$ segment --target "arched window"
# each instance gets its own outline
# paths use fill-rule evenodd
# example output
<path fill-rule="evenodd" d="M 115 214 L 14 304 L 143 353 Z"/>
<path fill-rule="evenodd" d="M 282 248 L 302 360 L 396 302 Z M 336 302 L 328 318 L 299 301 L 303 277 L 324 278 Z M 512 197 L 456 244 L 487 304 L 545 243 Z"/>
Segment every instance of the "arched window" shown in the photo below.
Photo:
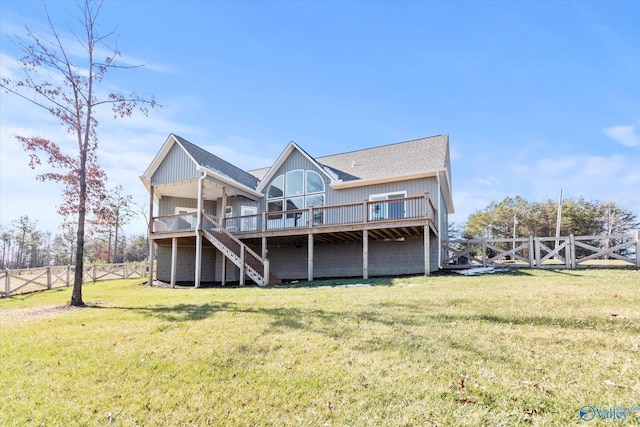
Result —
<path fill-rule="evenodd" d="M 282 198 L 284 194 L 284 175 L 280 175 L 274 179 L 269 187 L 267 194 L 267 198 L 269 199 Z"/>
<path fill-rule="evenodd" d="M 304 209 L 313 206 L 324 206 L 324 201 L 325 183 L 321 175 L 314 171 L 310 170 L 294 170 L 288 172 L 273 179 L 267 191 L 267 212 L 273 212 Z"/>

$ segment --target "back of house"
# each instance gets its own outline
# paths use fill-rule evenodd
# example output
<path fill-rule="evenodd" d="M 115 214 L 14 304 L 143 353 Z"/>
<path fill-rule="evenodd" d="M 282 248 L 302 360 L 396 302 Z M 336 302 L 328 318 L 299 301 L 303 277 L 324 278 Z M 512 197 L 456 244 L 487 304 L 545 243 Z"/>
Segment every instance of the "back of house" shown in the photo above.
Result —
<path fill-rule="evenodd" d="M 176 135 L 170 134 L 141 179 L 150 193 L 150 237 L 157 256 L 157 280 L 173 283 L 244 283 L 247 277 L 261 285 L 292 280 L 312 280 L 318 278 L 384 276 L 429 273 L 439 268 L 441 231 L 446 234 L 449 213 L 453 213 L 449 143 L 447 134 L 315 158 L 291 141 L 272 165 L 263 169 L 246 171 Z"/>

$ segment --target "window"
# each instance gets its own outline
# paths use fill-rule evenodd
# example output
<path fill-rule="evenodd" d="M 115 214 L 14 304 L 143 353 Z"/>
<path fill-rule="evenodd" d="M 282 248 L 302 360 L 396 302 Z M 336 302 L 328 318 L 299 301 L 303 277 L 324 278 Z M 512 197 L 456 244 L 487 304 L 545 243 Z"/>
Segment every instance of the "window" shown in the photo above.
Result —
<path fill-rule="evenodd" d="M 233 210 L 232 206 L 226 206 L 225 211 L 225 218 L 229 218 L 233 216 Z"/>
<path fill-rule="evenodd" d="M 286 173 L 286 179 L 285 186 L 286 190 L 285 192 L 286 196 L 293 196 L 300 195 L 304 194 L 304 180 L 303 182 L 304 170 L 294 170 Z"/>
<path fill-rule="evenodd" d="M 284 193 L 283 191 L 284 187 L 284 175 L 280 175 L 274 179 L 269 187 L 267 195 L 267 199 L 279 198 L 283 197 Z"/>
<path fill-rule="evenodd" d="M 306 194 L 313 193 L 324 192 L 325 190 L 324 182 L 319 174 L 313 171 L 307 170 L 306 173 Z"/>
<path fill-rule="evenodd" d="M 381 203 L 371 203 L 369 209 L 369 221 L 378 221 L 405 218 L 405 201 L 388 201 L 395 199 L 402 199 L 406 197 L 406 192 L 397 192 L 395 193 L 388 193 L 384 194 L 370 195 L 369 200 L 373 202 L 377 201 L 381 201 Z"/>
<path fill-rule="evenodd" d="M 290 211 L 286 215 L 270 214 L 267 218 L 272 221 L 276 220 L 281 221 L 277 227 L 289 227 L 306 226 L 309 221 L 306 213 L 298 211 L 313 207 L 317 207 L 324 206 L 325 200 L 325 183 L 323 177 L 317 172 L 310 170 L 294 170 L 288 172 L 273 179 L 267 191 L 267 212 L 273 212 Z M 315 215 L 323 215 L 321 211 Z M 315 218 L 313 223 L 318 223 Z"/>

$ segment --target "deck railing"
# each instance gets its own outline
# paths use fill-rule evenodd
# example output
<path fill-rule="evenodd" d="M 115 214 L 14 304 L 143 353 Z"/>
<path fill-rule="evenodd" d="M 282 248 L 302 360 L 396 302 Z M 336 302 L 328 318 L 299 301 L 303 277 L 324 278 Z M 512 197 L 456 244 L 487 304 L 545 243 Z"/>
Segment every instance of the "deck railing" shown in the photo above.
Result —
<path fill-rule="evenodd" d="M 154 217 L 153 226 L 153 232 L 171 232 L 182 231 L 195 230 L 197 223 L 197 213 L 189 213 L 187 214 L 182 214 L 163 216 Z"/>
<path fill-rule="evenodd" d="M 432 220 L 432 225 L 437 229 L 437 211 L 428 193 L 424 195 L 373 201 L 366 200 L 362 202 L 337 205 L 310 207 L 305 209 L 265 212 L 258 214 L 225 218 L 225 229 L 233 234 L 305 228 L 327 227 L 356 224 L 403 221 L 409 219 L 427 218 Z M 154 217 L 153 233 L 195 230 L 198 216 L 194 213 Z"/>
<path fill-rule="evenodd" d="M 284 211 L 275 211 L 245 216 L 238 216 L 226 218 L 226 229 L 233 233 L 246 233 L 304 228 L 328 227 L 333 226 L 368 223 L 401 221 L 411 219 L 428 218 L 432 220 L 434 226 L 437 227 L 437 212 L 429 195 L 425 194 L 424 196 L 415 196 L 393 199 L 373 201 L 366 200 L 362 202 L 328 206 L 310 207 L 306 209 L 296 209 Z"/>

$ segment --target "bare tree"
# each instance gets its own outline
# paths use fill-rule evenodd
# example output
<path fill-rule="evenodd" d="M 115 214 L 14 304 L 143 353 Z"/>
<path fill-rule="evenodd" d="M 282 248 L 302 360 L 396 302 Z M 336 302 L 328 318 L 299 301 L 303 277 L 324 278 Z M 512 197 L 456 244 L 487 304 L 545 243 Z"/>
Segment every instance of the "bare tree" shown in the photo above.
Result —
<path fill-rule="evenodd" d="M 44 156 L 53 171 L 40 174 L 38 179 L 42 181 L 50 180 L 64 184 L 63 201 L 57 211 L 66 218 L 76 217 L 77 232 L 75 277 L 70 304 L 76 306 L 84 305 L 82 297 L 82 282 L 84 262 L 85 224 L 87 214 L 98 208 L 104 199 L 104 173 L 97 161 L 98 138 L 95 111 L 98 107 L 111 106 L 115 117 L 128 117 L 138 108 L 145 116 L 150 108 L 158 106 L 153 98 L 147 99 L 135 94 L 103 93 L 100 89 L 107 72 L 114 69 L 131 67 L 118 65 L 116 61 L 121 53 L 107 43 L 114 31 L 101 34 L 97 25 L 102 3 L 90 0 L 85 0 L 78 5 L 82 15 L 78 18 L 79 32 L 71 31 L 76 40 L 66 41 L 52 21 L 50 14 L 45 10 L 48 26 L 48 34 L 37 34 L 26 26 L 26 38 L 15 40 L 25 56 L 20 60 L 22 73 L 21 79 L 0 78 L 0 87 L 42 108 L 57 118 L 67 130 L 77 141 L 77 150 L 65 150 L 62 145 L 38 136 L 15 135 L 30 155 L 30 166 L 34 168 L 42 163 L 40 156 Z M 76 57 L 71 54 L 78 45 L 82 47 L 83 57 Z M 107 52 L 102 60 L 97 58 L 102 52 Z"/>

